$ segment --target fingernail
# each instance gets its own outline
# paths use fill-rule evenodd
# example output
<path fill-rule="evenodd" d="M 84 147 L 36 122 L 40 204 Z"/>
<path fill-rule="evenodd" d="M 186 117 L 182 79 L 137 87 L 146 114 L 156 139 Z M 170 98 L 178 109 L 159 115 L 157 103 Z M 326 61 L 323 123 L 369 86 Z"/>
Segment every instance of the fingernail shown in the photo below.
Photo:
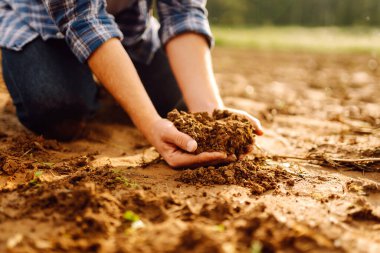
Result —
<path fill-rule="evenodd" d="M 264 133 L 261 129 L 257 129 L 256 132 L 258 135 L 263 135 Z"/>
<path fill-rule="evenodd" d="M 187 145 L 186 150 L 189 152 L 194 152 L 196 150 L 197 146 L 197 142 L 194 140 L 192 140 L 188 142 Z"/>

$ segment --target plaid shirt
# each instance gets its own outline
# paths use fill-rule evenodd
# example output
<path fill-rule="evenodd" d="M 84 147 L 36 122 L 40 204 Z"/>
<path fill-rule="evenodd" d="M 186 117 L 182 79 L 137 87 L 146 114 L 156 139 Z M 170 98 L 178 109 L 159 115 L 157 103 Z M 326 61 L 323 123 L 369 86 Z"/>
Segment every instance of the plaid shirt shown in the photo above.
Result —
<path fill-rule="evenodd" d="M 152 0 L 118 0 L 130 2 L 127 8 L 113 16 L 107 13 L 106 0 L 0 0 L 0 47 L 19 51 L 27 44 L 39 36 L 44 40 L 52 38 L 60 39 L 64 38 L 73 52 L 81 62 L 86 62 L 89 56 L 103 43 L 109 39 L 115 37 L 121 39 L 131 57 L 136 60 L 148 63 L 152 58 L 156 50 L 176 35 L 190 31 L 204 35 L 211 46 L 213 42 L 207 17 L 206 0 L 157 0 L 157 9 L 160 25 L 152 15 Z"/>

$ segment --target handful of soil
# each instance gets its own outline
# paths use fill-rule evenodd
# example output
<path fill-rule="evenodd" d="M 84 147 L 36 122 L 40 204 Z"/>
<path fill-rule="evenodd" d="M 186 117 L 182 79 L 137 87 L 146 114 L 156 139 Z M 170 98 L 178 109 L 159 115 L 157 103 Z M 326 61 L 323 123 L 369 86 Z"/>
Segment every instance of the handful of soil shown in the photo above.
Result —
<path fill-rule="evenodd" d="M 180 131 L 187 134 L 197 141 L 198 145 L 197 150 L 193 153 L 198 154 L 204 152 L 215 152 L 213 151 L 225 152 L 229 155 L 235 155 L 238 157 L 249 152 L 251 147 L 254 143 L 255 134 L 254 133 L 254 128 L 247 119 L 242 116 L 234 114 L 225 110 L 214 110 L 212 116 L 205 112 L 199 113 L 189 113 L 182 111 L 174 110 L 169 112 L 167 118 L 174 123 L 175 127 Z"/>

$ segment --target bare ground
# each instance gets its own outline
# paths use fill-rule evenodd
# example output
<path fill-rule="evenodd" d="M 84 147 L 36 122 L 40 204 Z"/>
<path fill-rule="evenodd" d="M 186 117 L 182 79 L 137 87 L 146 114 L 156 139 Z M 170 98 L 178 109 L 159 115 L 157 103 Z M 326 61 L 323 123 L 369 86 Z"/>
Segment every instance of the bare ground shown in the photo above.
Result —
<path fill-rule="evenodd" d="M 236 181 L 238 170 L 233 174 L 220 170 L 197 169 L 192 171 L 174 170 L 163 162 L 134 127 L 116 120 L 124 116 L 100 117 L 90 125 L 86 138 L 69 143 L 61 143 L 36 136 L 24 129 L 17 120 L 5 88 L 0 87 L 0 252 L 252 252 L 380 252 L 380 59 L 375 55 L 330 55 L 283 53 L 268 53 L 223 49 L 217 49 L 214 53 L 215 67 L 222 94 L 227 105 L 249 111 L 263 122 L 267 135 L 257 138 L 258 147 L 250 158 L 257 162 L 248 171 L 250 178 L 260 178 L 248 186 L 245 181 Z M 107 115 L 116 110 L 112 104 L 105 111 Z"/>

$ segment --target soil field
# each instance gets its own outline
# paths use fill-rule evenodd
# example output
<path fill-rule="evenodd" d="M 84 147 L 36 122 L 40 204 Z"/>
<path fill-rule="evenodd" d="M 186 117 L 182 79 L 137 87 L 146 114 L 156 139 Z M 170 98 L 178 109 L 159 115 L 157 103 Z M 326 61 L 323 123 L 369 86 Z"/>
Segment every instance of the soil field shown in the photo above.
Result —
<path fill-rule="evenodd" d="M 200 168 L 189 170 L 174 170 L 164 163 L 137 130 L 126 121 L 119 107 L 108 102 L 90 126 L 84 139 L 68 143 L 46 140 L 27 131 L 19 124 L 5 88 L 0 89 L 0 252 L 250 252 L 380 252 L 380 58 L 374 55 L 270 53 L 217 48 L 214 52 L 215 69 L 225 103 L 229 106 L 246 110 L 260 119 L 265 127 L 265 136 L 256 138 L 256 146 L 253 153 L 235 166 Z"/>

